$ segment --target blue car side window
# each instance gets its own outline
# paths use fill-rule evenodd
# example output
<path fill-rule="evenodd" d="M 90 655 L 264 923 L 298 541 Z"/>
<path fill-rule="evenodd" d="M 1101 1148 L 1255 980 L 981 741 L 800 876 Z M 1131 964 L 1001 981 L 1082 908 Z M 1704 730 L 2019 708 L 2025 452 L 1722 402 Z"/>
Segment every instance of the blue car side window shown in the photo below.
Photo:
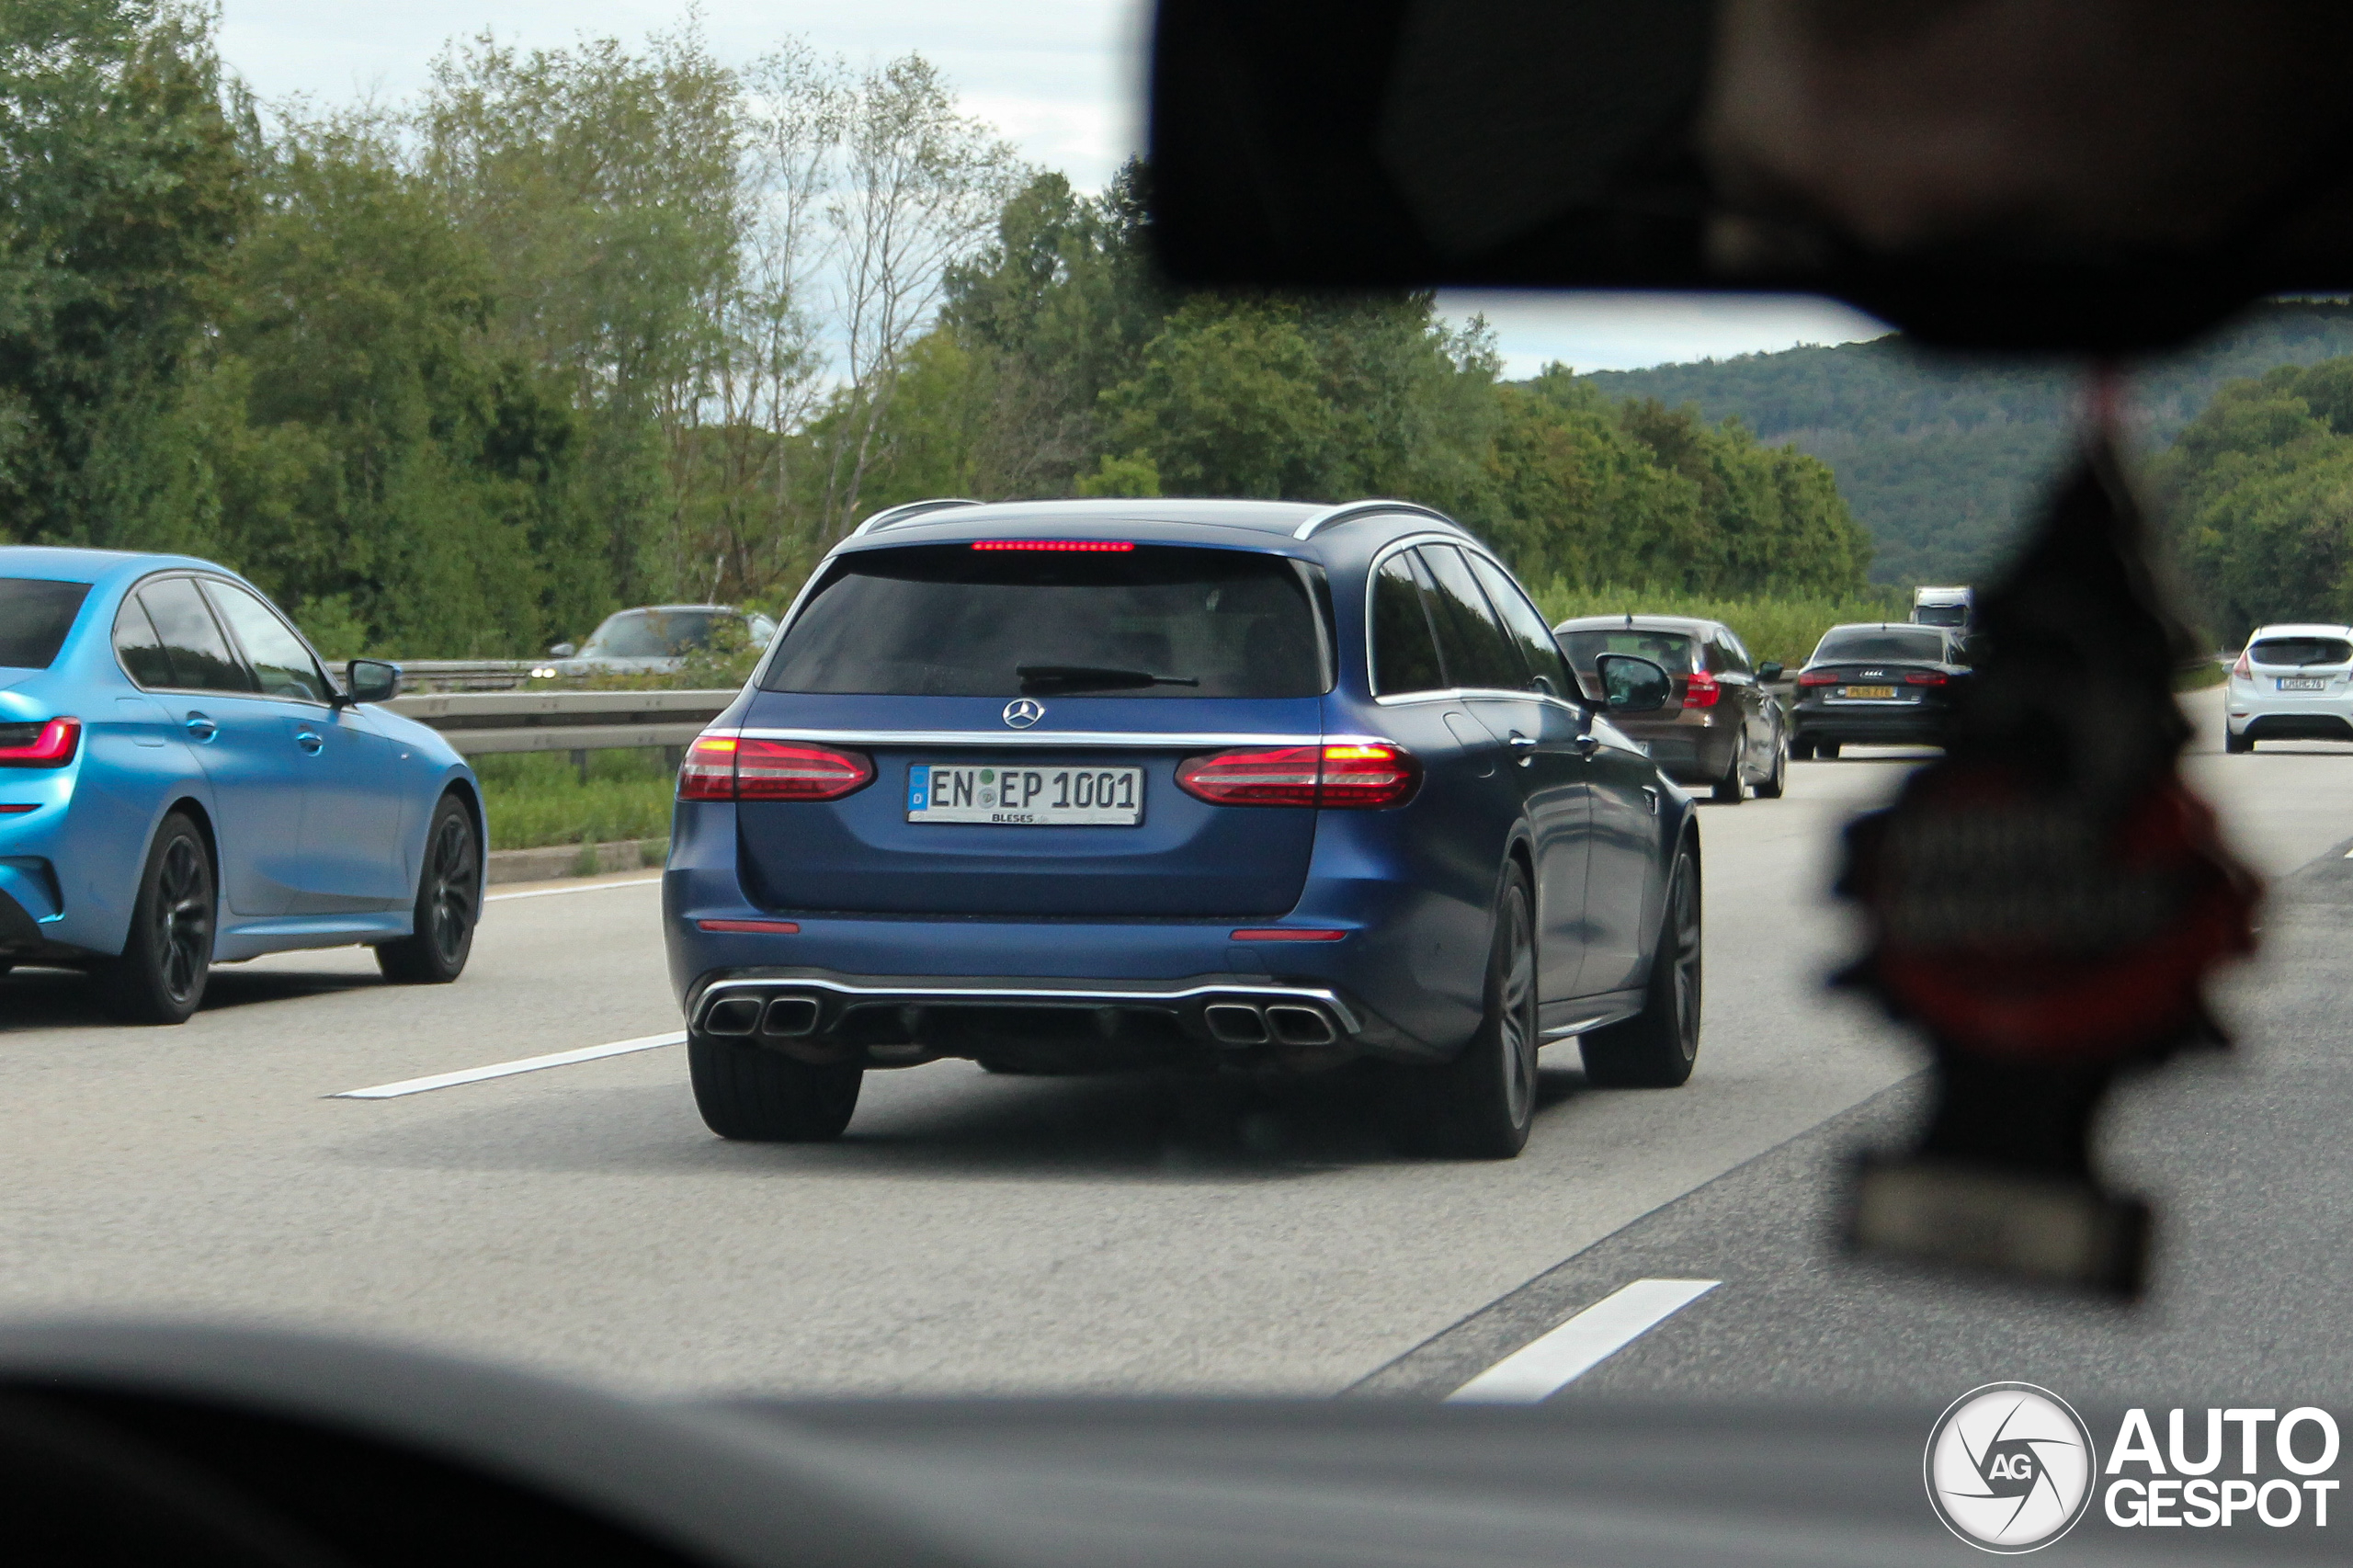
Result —
<path fill-rule="evenodd" d="M 121 668 L 136 685 L 145 688 L 169 687 L 174 684 L 171 665 L 161 639 L 138 596 L 127 596 L 117 616 L 112 637 Z"/>
<path fill-rule="evenodd" d="M 208 582 L 203 592 L 236 638 L 264 694 L 324 703 L 330 699 L 326 678 L 300 637 L 263 601 L 244 590 L 226 583 Z"/>
<path fill-rule="evenodd" d="M 167 684 L 174 688 L 243 693 L 253 691 L 253 682 L 238 662 L 191 579 L 181 577 L 146 584 L 134 596 L 144 607 L 158 636 L 171 674 Z"/>

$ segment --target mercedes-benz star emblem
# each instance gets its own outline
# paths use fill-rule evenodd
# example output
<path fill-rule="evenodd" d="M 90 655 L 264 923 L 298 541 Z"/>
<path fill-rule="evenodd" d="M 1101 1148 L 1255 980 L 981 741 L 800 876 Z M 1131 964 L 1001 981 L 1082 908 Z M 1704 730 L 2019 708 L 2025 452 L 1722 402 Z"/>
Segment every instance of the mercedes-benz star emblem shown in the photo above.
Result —
<path fill-rule="evenodd" d="M 1929 1499 L 1939 1519 L 1965 1542 L 1990 1552 L 2012 1554 L 2035 1551 L 2063 1536 L 2086 1512 L 2097 1477 L 2097 1454 L 2088 1430 L 2068 1403 L 2047 1390 L 2027 1383 L 2001 1382 L 1974 1389 L 1949 1406 L 1931 1433 L 1924 1466 Z"/>
<path fill-rule="evenodd" d="M 1023 698 L 1009 702 L 1003 710 L 1003 720 L 1010 728 L 1026 729 L 1034 725 L 1041 719 L 1045 710 L 1042 704 L 1033 699 Z"/>

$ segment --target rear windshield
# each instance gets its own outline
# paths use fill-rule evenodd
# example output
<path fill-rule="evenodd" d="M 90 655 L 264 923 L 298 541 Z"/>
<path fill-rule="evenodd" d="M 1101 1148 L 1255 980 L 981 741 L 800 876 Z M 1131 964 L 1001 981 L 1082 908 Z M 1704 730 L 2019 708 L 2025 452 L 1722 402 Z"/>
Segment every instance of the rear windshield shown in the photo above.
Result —
<path fill-rule="evenodd" d="M 1593 675 L 1598 656 L 1604 653 L 1635 654 L 1658 664 L 1672 675 L 1688 674 L 1692 668 L 1692 638 L 1688 634 L 1634 629 L 1608 629 L 1571 631 L 1559 634 L 1557 640 L 1573 665 L 1582 675 Z"/>
<path fill-rule="evenodd" d="M 1330 688 L 1306 568 L 1287 559 L 1245 551 L 1140 545 L 1129 551 L 1076 552 L 939 545 L 863 552 L 839 561 L 784 637 L 761 683 L 768 690 L 813 693 L 971 696 L 1304 697 Z"/>
<path fill-rule="evenodd" d="M 45 669 L 51 664 L 74 621 L 91 585 L 36 579 L 0 578 L 0 667 Z"/>
<path fill-rule="evenodd" d="M 1965 624 L 1968 617 L 1968 607 L 1959 605 L 1938 606 L 1920 606 L 1915 610 L 1914 619 L 1918 624 L 1944 628 L 1960 628 Z"/>
<path fill-rule="evenodd" d="M 2250 656 L 2253 663 L 2272 666 L 2342 665 L 2353 660 L 2353 644 L 2342 639 L 2321 637 L 2281 637 L 2258 640 L 2250 645 Z"/>
<path fill-rule="evenodd" d="M 629 658 L 680 657 L 709 645 L 717 622 L 733 618 L 714 612 L 636 609 L 615 614 L 599 626 L 582 652 L 582 656 Z"/>
<path fill-rule="evenodd" d="M 1945 663 L 1945 641 L 1939 633 L 1924 631 L 1914 631 L 1897 628 L 1834 629 L 1824 635 L 1809 663 L 1816 664 L 1884 661 L 1921 663 Z"/>

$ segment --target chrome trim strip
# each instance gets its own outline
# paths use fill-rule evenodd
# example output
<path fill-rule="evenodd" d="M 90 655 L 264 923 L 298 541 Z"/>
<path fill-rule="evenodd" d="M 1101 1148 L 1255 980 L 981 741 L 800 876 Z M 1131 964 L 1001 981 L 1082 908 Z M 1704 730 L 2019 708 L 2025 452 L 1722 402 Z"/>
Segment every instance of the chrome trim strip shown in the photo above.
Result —
<path fill-rule="evenodd" d="M 1365 743 L 1395 744 L 1383 737 L 1255 733 L 1042 732 L 1038 730 L 847 730 L 748 727 L 705 733 L 729 733 L 743 737 L 860 746 L 945 746 L 1071 749 L 1092 748 L 1177 749 L 1253 745 L 1268 746 L 1325 745 Z"/>
<path fill-rule="evenodd" d="M 1356 517 L 1386 514 L 1402 514 L 1434 519 L 1456 529 L 1464 538 L 1471 537 L 1468 529 L 1447 514 L 1424 505 L 1398 500 L 1369 498 L 1335 506 L 1313 514 L 1299 525 L 1292 536 L 1296 540 L 1307 540 L 1325 526 L 1351 519 Z"/>
<path fill-rule="evenodd" d="M 1330 1008 L 1350 1035 L 1361 1032 L 1361 1022 L 1335 992 L 1321 988 L 1240 983 L 1195 985 L 1176 990 L 1124 989 L 1094 986 L 1030 988 L 861 985 L 826 979 L 779 978 L 719 981 L 706 990 L 698 1006 L 697 1017 L 706 1016 L 715 998 L 739 992 L 751 994 L 772 994 L 779 991 L 818 989 L 850 996 L 985 1001 L 1017 1006 L 1117 1002 L 1144 1003 L 1183 1001 L 1205 995 L 1235 995 L 1319 1003 Z"/>

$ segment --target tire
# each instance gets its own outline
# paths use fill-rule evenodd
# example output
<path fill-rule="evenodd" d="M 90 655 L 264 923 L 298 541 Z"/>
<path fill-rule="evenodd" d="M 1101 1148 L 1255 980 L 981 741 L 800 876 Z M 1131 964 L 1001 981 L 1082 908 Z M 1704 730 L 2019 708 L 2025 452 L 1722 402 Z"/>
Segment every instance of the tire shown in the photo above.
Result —
<path fill-rule="evenodd" d="M 1694 1067 L 1699 1041 L 1701 999 L 1701 911 L 1697 861 L 1688 847 L 1678 848 L 1669 876 L 1665 906 L 1642 1015 L 1582 1036 L 1579 1045 L 1588 1082 L 1602 1087 L 1677 1087 L 1687 1082 Z"/>
<path fill-rule="evenodd" d="M 1813 744 L 1813 754 L 1822 760 L 1836 760 L 1840 756 L 1842 743 L 1835 741 L 1820 741 Z"/>
<path fill-rule="evenodd" d="M 1772 767 L 1767 778 L 1755 786 L 1755 795 L 1761 800 L 1779 800 L 1784 795 L 1791 747 L 1785 733 L 1777 740 Z"/>
<path fill-rule="evenodd" d="M 190 1018 L 201 1005 L 211 960 L 218 912 L 216 874 L 210 849 L 190 818 L 176 812 L 165 817 L 153 840 L 142 876 L 123 953 L 97 970 L 103 1008 L 119 1022 L 154 1025 L 179 1025 Z"/>
<path fill-rule="evenodd" d="M 412 937 L 377 945 L 375 951 L 381 972 L 390 982 L 404 984 L 443 984 L 456 981 L 466 966 L 482 904 L 483 870 L 478 834 L 471 813 L 456 794 L 444 794 L 436 809 L 428 834 L 414 912 Z"/>
<path fill-rule="evenodd" d="M 1712 783 L 1711 799 L 1718 803 L 1738 804 L 1745 800 L 1746 793 L 1743 759 L 1745 744 L 1745 733 L 1734 740 L 1724 774 Z"/>
<path fill-rule="evenodd" d="M 1789 745 L 1789 756 L 1792 760 L 1810 761 L 1814 757 L 1815 744 L 1801 735 L 1791 739 Z"/>
<path fill-rule="evenodd" d="M 820 1142 L 838 1139 L 852 1118 L 859 1094 L 864 1070 L 857 1065 L 815 1067 L 758 1046 L 691 1034 L 688 1042 L 690 1080 L 698 1109 L 710 1131 L 729 1140 L 767 1142 Z"/>
<path fill-rule="evenodd" d="M 2253 752 L 2255 745 L 2253 739 L 2229 731 L 2226 727 L 2224 751 L 2231 755 L 2245 755 Z"/>
<path fill-rule="evenodd" d="M 1394 1119 L 1400 1140 L 1413 1152 L 1463 1159 L 1509 1159 L 1522 1152 L 1530 1132 L 1537 1091 L 1539 1048 L 1535 939 L 1530 889 L 1526 872 L 1515 862 L 1506 877 L 1497 900 L 1484 986 L 1484 1017 L 1471 1040 L 1452 1061 L 1438 1068 L 1402 1068 L 1392 1081 Z"/>

